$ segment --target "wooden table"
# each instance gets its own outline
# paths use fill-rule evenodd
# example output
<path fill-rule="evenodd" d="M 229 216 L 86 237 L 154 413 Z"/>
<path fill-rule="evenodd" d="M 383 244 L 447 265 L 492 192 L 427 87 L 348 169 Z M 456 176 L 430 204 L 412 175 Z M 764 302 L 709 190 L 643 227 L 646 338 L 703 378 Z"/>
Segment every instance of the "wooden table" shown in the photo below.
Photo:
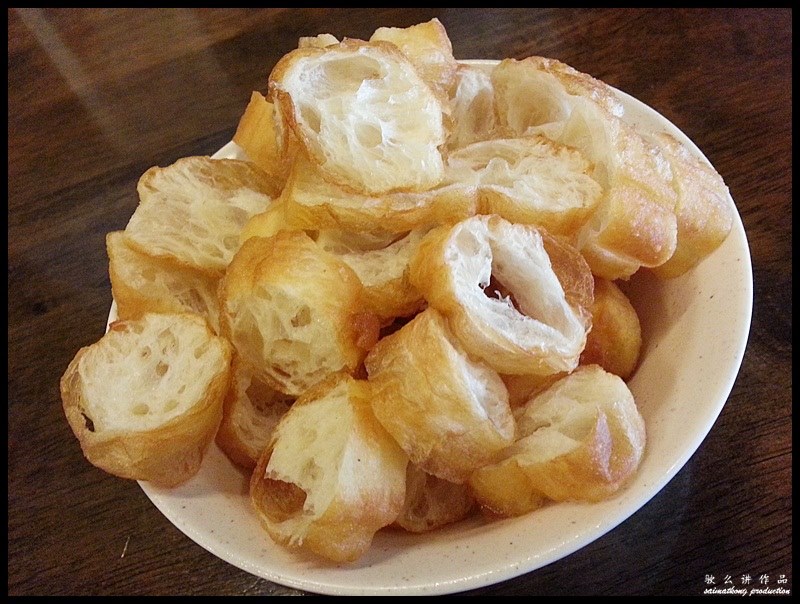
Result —
<path fill-rule="evenodd" d="M 104 234 L 123 228 L 137 205 L 136 180 L 150 165 L 166 165 L 183 156 L 212 153 L 230 139 L 252 89 L 264 89 L 271 67 L 305 35 L 328 33 L 364 39 L 378 26 L 408 26 L 437 16 L 447 28 L 457 58 L 554 57 L 622 89 L 661 112 L 694 140 L 725 178 L 743 220 L 751 248 L 755 296 L 751 335 L 741 370 L 724 410 L 702 446 L 664 490 L 617 529 L 568 557 L 539 570 L 472 593 L 492 595 L 629 594 L 695 595 L 703 592 L 708 574 L 721 586 L 726 574 L 738 583 L 742 575 L 767 576 L 771 586 L 792 586 L 791 355 L 792 23 L 790 10 L 370 9 L 90 10 L 8 9 L 9 160 L 8 337 L 8 594 L 290 594 L 299 592 L 255 577 L 222 561 L 188 539 L 156 510 L 135 482 L 111 477 L 86 463 L 62 413 L 57 381 L 76 351 L 102 336 L 111 299 Z"/>

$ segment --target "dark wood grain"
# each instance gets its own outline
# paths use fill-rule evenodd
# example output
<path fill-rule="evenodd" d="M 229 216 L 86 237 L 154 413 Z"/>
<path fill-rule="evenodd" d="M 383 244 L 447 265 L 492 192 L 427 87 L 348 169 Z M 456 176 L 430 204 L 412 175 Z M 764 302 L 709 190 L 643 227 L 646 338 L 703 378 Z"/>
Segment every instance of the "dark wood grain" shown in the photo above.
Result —
<path fill-rule="evenodd" d="M 109 476 L 86 463 L 62 413 L 57 381 L 78 349 L 102 336 L 111 299 L 104 234 L 124 227 L 136 204 L 135 183 L 146 168 L 188 155 L 210 154 L 229 140 L 252 89 L 264 89 L 268 74 L 277 59 L 295 46 L 298 37 L 321 32 L 365 39 L 379 26 L 407 26 L 437 16 L 447 28 L 457 58 L 554 57 L 610 83 L 657 109 L 693 139 L 724 177 L 737 204 L 751 247 L 755 293 L 751 334 L 741 370 L 723 412 L 699 450 L 659 495 L 611 533 L 564 559 L 539 570 L 469 594 L 494 595 L 695 595 L 703 592 L 705 575 L 769 575 L 772 586 L 782 574 L 792 586 L 791 360 L 792 14 L 786 9 L 605 10 L 567 9 L 103 9 L 8 9 L 8 399 L 8 590 L 10 595 L 150 594 L 281 595 L 300 592 L 259 579 L 216 558 L 179 532 L 153 506 L 136 483 Z"/>

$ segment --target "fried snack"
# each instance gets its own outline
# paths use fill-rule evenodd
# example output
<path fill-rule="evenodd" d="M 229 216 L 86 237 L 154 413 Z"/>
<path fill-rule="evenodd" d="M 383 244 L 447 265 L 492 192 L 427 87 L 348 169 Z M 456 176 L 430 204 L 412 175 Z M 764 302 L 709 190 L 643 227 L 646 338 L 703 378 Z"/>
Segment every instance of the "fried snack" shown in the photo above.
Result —
<path fill-rule="evenodd" d="M 470 478 L 468 485 L 478 505 L 487 516 L 509 517 L 520 516 L 536 510 L 541 507 L 547 502 L 547 498 L 540 492 L 533 488 L 530 480 L 525 472 L 523 465 L 512 458 L 499 463 L 488 464 L 475 471 Z"/>
<path fill-rule="evenodd" d="M 465 147 L 470 144 L 497 137 L 496 112 L 494 102 L 494 91 L 491 79 L 491 67 L 462 64 L 457 67 L 454 86 L 450 98 L 450 108 L 452 123 L 446 143 L 446 150 L 451 151 Z"/>
<path fill-rule="evenodd" d="M 595 277 L 594 302 L 591 308 L 592 316 L 592 329 L 587 338 L 586 346 L 579 361 L 582 365 L 597 364 L 607 371 L 619 376 L 625 380 L 631 377 L 637 365 L 642 343 L 641 329 L 638 314 L 627 297 L 614 282 Z"/>
<path fill-rule="evenodd" d="M 328 229 L 318 230 L 305 229 L 306 233 L 315 240 L 321 248 L 337 256 L 353 269 L 364 287 L 364 305 L 366 310 L 380 318 L 384 323 L 398 317 L 410 315 L 419 310 L 424 302 L 421 295 L 410 283 L 408 275 L 408 264 L 423 236 L 429 229 L 421 228 L 405 233 L 358 231 L 354 232 Z M 280 198 L 266 211 L 251 218 L 245 226 L 240 237 L 244 241 L 254 236 L 270 237 L 283 230 L 295 231 L 304 230 L 290 223 L 286 216 L 285 202 Z"/>
<path fill-rule="evenodd" d="M 231 383 L 223 402 L 223 417 L 216 435 L 216 443 L 234 463 L 246 469 L 252 470 L 266 447 L 279 420 L 288 410 L 295 399 L 279 392 L 255 378 L 252 371 L 234 355 L 231 371 L 232 375 Z"/>
<path fill-rule="evenodd" d="M 475 506 L 475 501 L 467 485 L 453 483 L 426 473 L 413 463 L 409 463 L 406 472 L 406 493 L 403 507 L 394 524 L 410 532 L 418 533 L 427 532 L 463 519 L 469 515 Z"/>
<path fill-rule="evenodd" d="M 215 332 L 219 334 L 219 305 L 216 291 L 218 279 L 206 273 L 186 266 L 167 258 L 161 258 L 142 253 L 128 243 L 126 234 L 120 230 L 106 235 L 106 244 L 109 261 L 109 272 L 113 297 L 117 306 L 117 318 L 121 320 L 136 319 L 149 312 L 164 313 L 194 312 L 206 319 Z"/>
<path fill-rule="evenodd" d="M 504 374 L 500 376 L 504 383 L 509 394 L 509 403 L 513 411 L 516 410 L 536 395 L 549 387 L 568 373 L 563 372 L 546 375 L 527 374 L 529 375 L 512 375 Z"/>
<path fill-rule="evenodd" d="M 453 483 L 464 483 L 473 471 L 491 460 L 494 455 L 513 440 L 514 426 L 506 390 L 499 376 L 487 365 L 470 359 L 447 327 L 445 319 L 434 309 L 428 308 L 394 333 L 381 339 L 364 359 L 372 389 L 371 405 L 376 416 L 413 462 L 426 472 Z"/>
<path fill-rule="evenodd" d="M 327 180 L 320 169 L 305 157 L 298 155 L 281 199 L 287 224 L 299 229 L 332 229 L 353 232 L 384 232 L 403 233 L 435 224 L 456 222 L 477 212 L 477 191 L 475 187 L 459 183 L 435 188 L 421 193 L 393 193 L 377 196 L 369 196 L 356 194 Z"/>
<path fill-rule="evenodd" d="M 256 378 L 286 394 L 297 396 L 327 375 L 339 371 L 354 372 L 377 337 L 379 321 L 363 309 L 363 288 L 356 274 L 341 260 L 322 249 L 303 231 L 283 231 L 270 238 L 255 237 L 248 239 L 234 257 L 220 285 L 221 328 Z"/>
<path fill-rule="evenodd" d="M 441 99 L 446 100 L 454 84 L 458 64 L 453 55 L 451 42 L 444 27 L 438 19 L 434 18 L 430 21 L 405 28 L 383 27 L 377 29 L 370 38 L 370 42 L 382 41 L 394 44 L 405 54 L 416 68 L 422 78 Z"/>
<path fill-rule="evenodd" d="M 364 195 L 379 195 L 395 191 L 422 191 L 437 185 L 441 179 L 443 163 L 438 147 L 444 143 L 443 104 L 421 78 L 410 61 L 393 43 L 346 40 L 340 44 L 324 48 L 307 47 L 290 52 L 277 63 L 269 78 L 270 99 L 280 108 L 281 117 L 294 132 L 308 155 L 324 172 L 329 180 Z"/>
<path fill-rule="evenodd" d="M 504 59 L 491 72 L 492 85 L 495 92 L 495 99 L 499 128 L 508 136 L 519 136 L 543 130 L 548 131 L 547 125 L 552 124 L 560 127 L 568 120 L 575 105 L 582 99 L 587 99 L 615 117 L 623 117 L 624 107 L 608 85 L 557 60 L 533 56 L 522 60 Z"/>
<path fill-rule="evenodd" d="M 193 314 L 161 314 L 149 313 L 136 320 L 114 322 L 104 337 L 94 344 L 80 349 L 61 378 L 60 387 L 65 415 L 88 461 L 107 472 L 124 478 L 149 481 L 167 487 L 178 485 L 192 477 L 198 470 L 206 448 L 214 437 L 222 415 L 222 400 L 228 387 L 231 356 L 231 348 L 227 341 L 214 335 L 201 317 Z"/>
<path fill-rule="evenodd" d="M 283 143 L 279 138 L 278 121 L 274 105 L 267 100 L 260 92 L 253 91 L 249 102 L 239 122 L 232 140 L 244 150 L 248 158 L 271 177 L 278 188 L 282 189 L 288 177 L 293 157 L 291 153 L 287 153 Z"/>
<path fill-rule="evenodd" d="M 394 318 L 408 316 L 420 310 L 424 304 L 424 299 L 417 289 L 411 285 L 409 277 L 409 263 L 427 230 L 417 229 L 394 240 L 385 241 L 380 239 L 371 246 L 367 240 L 376 238 L 369 238 L 355 234 L 336 231 L 321 231 L 317 238 L 318 245 L 340 258 L 355 272 L 364 287 L 364 306 L 366 310 L 380 318 L 383 323 L 391 322 Z"/>
<path fill-rule="evenodd" d="M 611 117 L 592 104 L 580 104 L 575 110 L 565 126 L 561 140 L 567 144 L 575 145 L 582 141 L 589 141 L 583 149 L 589 159 L 602 168 L 594 171 L 605 190 L 605 195 L 583 232 L 584 241 L 580 248 L 595 273 L 607 279 L 628 278 L 639 266 L 652 267 L 661 265 L 673 255 L 677 242 L 677 224 L 675 214 L 677 198 L 671 186 L 672 176 L 671 170 L 659 148 L 646 142 L 635 130 L 617 118 Z"/>
<path fill-rule="evenodd" d="M 407 457 L 376 420 L 369 406 L 369 384 L 338 373 L 318 384 L 299 398 L 279 423 L 251 478 L 250 489 L 251 499 L 262 525 L 274 540 L 282 545 L 307 550 L 335 562 L 354 561 L 368 549 L 375 533 L 381 528 L 392 523 L 403 507 Z"/>
<path fill-rule="evenodd" d="M 223 159 L 217 160 L 206 157 L 186 157 L 165 168 L 154 167 L 147 170 L 140 179 L 137 188 L 141 200 L 125 230 L 129 242 L 143 253 L 161 257 L 169 257 L 181 263 L 220 277 L 239 246 L 239 233 L 250 217 L 265 210 L 279 191 L 274 181 L 251 162 Z"/>
<path fill-rule="evenodd" d="M 579 247 L 595 275 L 611 280 L 621 279 L 626 280 L 642 267 L 655 267 L 667 261 L 673 255 L 677 242 L 677 225 L 673 210 L 667 205 L 661 206 L 640 186 L 633 184 L 619 184 L 607 190 L 595 212 L 579 235 Z"/>
<path fill-rule="evenodd" d="M 257 237 L 270 238 L 282 230 L 295 231 L 304 230 L 301 228 L 290 224 L 286 216 L 286 205 L 282 198 L 277 198 L 265 211 L 251 217 L 244 226 L 239 236 L 240 244 L 242 244 L 248 239 L 252 237 Z"/>
<path fill-rule="evenodd" d="M 682 275 L 718 247 L 731 230 L 734 213 L 722 177 L 679 140 L 626 119 L 622 95 L 606 84 L 558 61 L 541 57 L 458 65 L 443 24 L 436 19 L 406 28 L 378 28 L 368 42 L 324 34 L 305 38 L 275 65 L 267 83 L 268 96 L 253 92 L 232 140 L 250 161 L 190 157 L 146 171 L 138 183 L 140 202 L 125 231 L 108 234 L 109 272 L 119 317 L 102 340 L 79 351 L 60 380 L 64 411 L 88 461 L 113 474 L 173 486 L 193 477 L 212 438 L 234 463 L 252 471 L 249 496 L 264 530 L 279 544 L 338 563 L 357 560 L 384 526 L 422 533 L 459 521 L 479 507 L 489 516 L 517 516 L 556 500 L 598 501 L 612 496 L 638 469 L 646 442 L 644 422 L 624 381 L 635 372 L 642 343 L 638 314 L 613 279 L 627 279 L 643 266 L 661 278 Z"/>
<path fill-rule="evenodd" d="M 610 497 L 634 474 L 642 457 L 646 439 L 644 422 L 624 381 L 596 365 L 580 367 L 531 400 L 517 416 L 517 440 L 501 454 L 500 460 L 477 470 L 470 479 L 470 485 L 479 504 L 495 514 L 518 515 L 539 507 L 545 500 L 562 501 L 570 500 L 599 501 Z"/>
<path fill-rule="evenodd" d="M 599 202 L 602 191 L 600 186 L 589 174 L 592 168 L 580 152 L 552 141 L 541 135 L 525 138 L 497 139 L 475 143 L 449 154 L 445 173 L 445 183 L 467 183 L 477 185 L 479 196 L 479 213 L 484 214 L 496 214 L 513 223 L 538 225 L 553 234 L 572 236 L 582 227 Z"/>
<path fill-rule="evenodd" d="M 672 172 L 659 147 L 648 142 L 631 127 L 621 120 L 622 106 L 608 85 L 552 59 L 531 57 L 522 61 L 506 59 L 499 64 L 492 74 L 501 126 L 518 134 L 537 132 L 580 150 L 595 167 L 592 175 L 605 190 L 602 200 L 580 234 L 579 247 L 596 275 L 609 279 L 628 278 L 641 266 L 654 267 L 666 262 L 675 251 L 677 236 L 675 209 L 677 198 L 672 185 Z M 549 99 L 540 105 L 530 101 L 524 106 L 514 104 L 536 85 L 539 90 L 531 96 Z"/>
<path fill-rule="evenodd" d="M 678 198 L 676 209 L 677 223 L 677 244 L 674 254 L 666 263 L 652 269 L 655 274 L 662 278 L 672 278 L 684 274 L 721 245 L 732 228 L 733 213 L 728 202 L 728 189 L 720 175 L 712 167 L 696 158 L 684 145 L 667 133 L 656 133 L 650 140 L 659 145 L 672 168 L 673 182 Z"/>
<path fill-rule="evenodd" d="M 298 48 L 305 48 L 310 47 L 323 48 L 337 45 L 341 42 L 336 37 L 328 33 L 323 33 L 316 36 L 306 37 L 300 37 L 298 43 Z"/>
<path fill-rule="evenodd" d="M 450 326 L 468 353 L 503 374 L 534 374 L 545 375 L 574 369 L 585 344 L 587 332 L 591 326 L 592 278 L 588 267 L 577 251 L 533 225 L 512 224 L 497 216 L 476 216 L 451 227 L 439 227 L 426 236 L 411 263 L 411 283 L 423 293 L 427 302 L 446 316 Z"/>

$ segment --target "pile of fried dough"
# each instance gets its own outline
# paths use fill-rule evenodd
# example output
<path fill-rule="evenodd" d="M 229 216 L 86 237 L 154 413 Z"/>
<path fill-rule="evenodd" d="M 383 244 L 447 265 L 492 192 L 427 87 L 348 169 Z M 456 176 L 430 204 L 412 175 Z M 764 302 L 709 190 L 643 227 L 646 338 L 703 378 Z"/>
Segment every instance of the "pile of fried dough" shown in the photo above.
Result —
<path fill-rule="evenodd" d="M 668 279 L 689 271 L 723 242 L 733 224 L 726 186 L 719 175 L 669 134 L 633 129 L 613 88 L 556 60 L 544 58 L 458 63 L 441 22 L 435 20 L 407 28 L 379 28 L 368 41 L 321 35 L 303 39 L 270 72 L 266 97 L 254 91 L 233 139 L 248 160 L 189 157 L 147 171 L 138 183 L 139 204 L 125 230 L 107 235 L 110 277 L 119 318 L 100 341 L 79 351 L 60 381 L 64 411 L 88 461 L 114 475 L 175 487 L 194 476 L 212 439 L 237 464 L 251 472 L 250 499 L 264 529 L 277 542 L 338 562 L 357 560 L 369 547 L 376 532 L 387 526 L 424 533 L 481 511 L 488 517 L 520 515 L 564 500 L 597 501 L 610 497 L 635 474 L 645 450 L 645 425 L 626 382 L 636 370 L 642 341 L 638 314 L 617 283 L 643 268 Z"/>

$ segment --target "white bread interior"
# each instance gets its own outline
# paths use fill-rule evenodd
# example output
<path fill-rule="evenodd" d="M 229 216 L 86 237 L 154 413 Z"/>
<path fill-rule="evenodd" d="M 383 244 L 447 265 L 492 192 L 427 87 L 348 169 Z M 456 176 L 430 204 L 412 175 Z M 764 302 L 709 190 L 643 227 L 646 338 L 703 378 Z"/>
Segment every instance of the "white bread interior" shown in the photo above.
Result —
<path fill-rule="evenodd" d="M 446 149 L 450 152 L 473 143 L 498 137 L 494 90 L 491 78 L 491 66 L 460 64 L 457 68 L 454 84 L 449 101 L 452 123 L 446 143 Z"/>
<path fill-rule="evenodd" d="M 221 320 L 222 331 L 258 378 L 283 393 L 296 396 L 329 374 L 342 370 L 353 373 L 378 335 L 379 320 L 363 308 L 363 288 L 356 274 L 342 260 L 324 250 L 302 231 L 281 231 L 271 238 L 253 237 L 246 240 L 231 262 L 220 286 Z"/>
<path fill-rule="evenodd" d="M 202 157 L 186 157 L 165 168 L 152 167 L 140 179 L 137 187 L 140 201 L 125 230 L 129 241 L 143 252 L 157 256 L 167 256 L 189 266 L 220 276 L 238 248 L 240 232 L 250 217 L 267 209 L 273 197 L 279 192 L 274 181 L 253 163 L 237 160 Z"/>
<path fill-rule="evenodd" d="M 113 323 L 106 335 L 94 344 L 80 349 L 61 379 L 61 393 L 65 413 L 88 461 L 110 473 L 127 478 L 150 481 L 166 486 L 179 485 L 197 472 L 206 448 L 214 436 L 222 415 L 222 400 L 228 386 L 231 356 L 231 348 L 228 342 L 212 333 L 205 320 L 194 314 L 164 314 L 148 313 L 138 319 Z"/>
<path fill-rule="evenodd" d="M 591 324 L 590 310 L 593 284 L 589 268 L 576 250 L 532 225 L 512 224 L 497 215 L 468 218 L 452 226 L 438 227 L 426 236 L 411 263 L 411 281 L 423 294 L 428 302 L 446 316 L 451 327 L 467 351 L 502 374 L 548 374 L 572 370 L 576 367 Z M 553 253 L 557 253 L 558 263 L 550 262 Z"/>
<path fill-rule="evenodd" d="M 407 457 L 375 419 L 369 405 L 369 385 L 343 374 L 332 376 L 305 393 L 280 420 L 266 449 L 253 473 L 251 481 L 251 499 L 263 526 L 276 541 L 290 547 L 301 548 L 336 562 L 354 561 L 367 550 L 376 531 L 392 523 L 401 510 L 404 500 Z"/>
<path fill-rule="evenodd" d="M 579 368 L 530 400 L 517 413 L 517 440 L 500 455 L 498 461 L 476 471 L 470 482 L 478 502 L 492 511 L 504 515 L 515 515 L 520 509 L 527 512 L 519 502 L 531 501 L 540 505 L 542 498 L 557 501 L 575 500 L 598 501 L 610 497 L 634 474 L 643 456 L 646 438 L 644 421 L 625 382 L 596 365 L 586 365 Z M 515 486 L 510 490 L 504 484 Z"/>
<path fill-rule="evenodd" d="M 593 167 L 578 150 L 558 144 L 539 134 L 528 138 L 494 139 L 475 143 L 453 152 L 448 156 L 444 183 L 476 185 L 479 195 L 479 213 L 484 214 L 498 214 L 510 222 L 537 225 L 555 234 L 571 236 L 584 224 L 599 202 L 603 191 L 600 186 L 590 175 Z"/>
<path fill-rule="evenodd" d="M 492 85 L 495 92 L 495 100 L 499 126 L 508 135 L 522 135 L 539 129 L 550 124 L 557 125 L 567 120 L 579 99 L 585 99 L 598 106 L 614 117 L 624 116 L 624 107 L 607 84 L 554 59 L 532 56 L 523 60 L 507 59 L 501 61 L 491 72 Z"/>
<path fill-rule="evenodd" d="M 269 85 L 271 99 L 280 109 L 282 118 L 292 128 L 308 154 L 332 181 L 367 195 L 377 195 L 399 190 L 420 191 L 436 186 L 441 178 L 443 163 L 439 147 L 444 143 L 443 104 L 418 74 L 411 62 L 393 43 L 346 40 L 340 44 L 324 48 L 307 47 L 290 52 L 279 61 L 270 76 Z"/>

